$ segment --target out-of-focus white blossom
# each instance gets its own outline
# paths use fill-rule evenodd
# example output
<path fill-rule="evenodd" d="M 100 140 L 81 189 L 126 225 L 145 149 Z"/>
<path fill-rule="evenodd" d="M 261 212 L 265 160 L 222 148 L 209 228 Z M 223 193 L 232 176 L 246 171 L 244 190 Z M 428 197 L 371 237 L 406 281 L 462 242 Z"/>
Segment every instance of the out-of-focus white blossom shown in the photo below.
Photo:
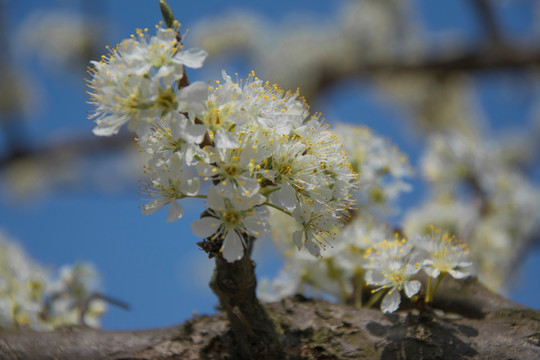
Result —
<path fill-rule="evenodd" d="M 540 190 L 523 176 L 515 163 L 516 156 L 508 156 L 504 143 L 481 139 L 478 135 L 454 133 L 431 136 L 426 154 L 422 160 L 422 166 L 427 178 L 432 182 L 434 191 L 432 197 L 420 208 L 411 210 L 405 221 L 406 234 L 428 233 L 430 225 L 436 225 L 447 231 L 456 234 L 468 244 L 480 279 L 490 288 L 497 291 L 503 291 L 514 270 L 517 258 L 525 249 L 540 217 Z"/>
<path fill-rule="evenodd" d="M 478 215 L 478 209 L 474 206 L 461 201 L 457 201 L 441 197 L 441 198 L 427 202 L 420 207 L 409 210 L 405 216 L 403 222 L 404 233 L 410 236 L 413 234 L 429 234 L 433 227 L 440 228 L 452 234 L 456 234 L 461 238 L 467 238 L 470 231 L 477 220 Z"/>
<path fill-rule="evenodd" d="M 390 0 L 370 0 L 368 1 L 342 1 L 337 3 L 335 14 L 327 14 L 323 17 L 304 13 L 300 16 L 292 16 L 277 24 L 269 24 L 256 13 L 234 12 L 209 20 L 205 20 L 196 26 L 193 38 L 197 44 L 208 50 L 214 59 L 222 60 L 221 55 L 244 55 L 260 65 L 264 76 L 288 89 L 301 88 L 308 99 L 313 98 L 320 86 L 320 77 L 312 74 L 320 74 L 323 68 L 336 75 L 351 74 L 363 63 L 374 63 L 390 60 L 393 56 L 408 57 L 416 57 L 421 49 L 420 31 L 409 18 L 411 10 L 409 2 Z"/>
<path fill-rule="evenodd" d="M 285 262 L 283 269 L 275 279 L 265 281 L 265 286 L 258 291 L 263 299 L 272 299 L 281 298 L 295 294 L 318 295 L 326 294 L 342 301 L 353 301 L 357 302 L 362 299 L 355 298 L 360 295 L 365 282 L 364 277 L 366 261 L 364 257 L 366 250 L 383 241 L 391 235 L 390 231 L 384 226 L 369 224 L 361 217 L 354 217 L 342 230 L 338 231 L 332 244 L 320 252 L 320 258 L 315 258 L 308 256 L 306 251 L 296 251 L 288 240 L 290 236 L 289 229 L 294 227 L 294 221 L 277 211 L 271 211 L 270 223 L 273 229 L 272 237 L 277 247 L 284 254 Z M 360 290 L 360 294 L 354 292 Z"/>
<path fill-rule="evenodd" d="M 468 269 L 472 264 L 469 255 L 469 250 L 465 244 L 458 241 L 455 236 L 451 236 L 448 232 L 442 232 L 441 229 L 433 229 L 430 235 L 417 237 L 415 240 L 415 245 L 426 252 L 423 263 L 423 269 L 431 278 L 438 278 L 439 275 L 448 273 L 456 279 L 464 278 L 470 275 L 470 269 Z"/>
<path fill-rule="evenodd" d="M 341 123 L 334 126 L 333 130 L 343 142 L 345 151 L 349 156 L 353 168 L 358 174 L 359 190 L 356 195 L 359 210 L 371 215 L 379 209 L 386 209 L 401 193 L 411 190 L 410 185 L 404 181 L 413 175 L 411 166 L 408 162 L 407 157 L 387 140 L 378 136 L 366 127 Z"/>
<path fill-rule="evenodd" d="M 19 246 L 0 233 L 0 328 L 14 328 L 27 327 L 37 330 L 49 330 L 60 326 L 78 324 L 84 307 L 85 314 L 84 320 L 86 324 L 95 327 L 99 326 L 99 319 L 106 310 L 105 302 L 98 300 L 87 302 L 89 297 L 97 289 L 99 277 L 93 266 L 83 263 L 62 267 L 57 276 L 53 276 L 50 272 L 29 258 Z"/>
<path fill-rule="evenodd" d="M 18 50 L 27 57 L 29 52 L 46 61 L 53 71 L 69 66 L 80 69 L 84 68 L 89 56 L 95 52 L 103 34 L 101 25 L 96 19 L 83 18 L 80 14 L 64 11 L 36 11 L 29 15 L 21 25 L 17 35 Z"/>

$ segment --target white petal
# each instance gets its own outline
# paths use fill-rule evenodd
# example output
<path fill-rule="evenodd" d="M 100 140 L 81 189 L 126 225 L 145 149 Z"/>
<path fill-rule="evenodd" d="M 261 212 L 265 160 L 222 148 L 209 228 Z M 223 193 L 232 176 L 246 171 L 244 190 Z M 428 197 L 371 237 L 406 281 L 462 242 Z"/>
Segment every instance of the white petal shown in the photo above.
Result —
<path fill-rule="evenodd" d="M 110 115 L 106 117 L 96 120 L 97 126 L 92 130 L 94 135 L 99 136 L 109 136 L 117 134 L 120 128 L 128 120 L 119 117 L 115 115 Z"/>
<path fill-rule="evenodd" d="M 313 256 L 318 257 L 320 254 L 320 248 L 317 244 L 317 243 L 313 241 L 307 235 L 308 240 L 306 241 L 304 245 L 309 251 Z"/>
<path fill-rule="evenodd" d="M 409 281 L 404 284 L 404 289 L 407 296 L 407 297 L 411 298 L 413 295 L 417 294 L 421 287 L 421 283 L 419 281 L 415 280 L 411 281 Z"/>
<path fill-rule="evenodd" d="M 179 205 L 177 201 L 172 201 L 171 204 L 168 214 L 168 217 L 167 222 L 171 222 L 175 221 L 179 219 L 183 216 L 183 210 L 181 206 Z"/>
<path fill-rule="evenodd" d="M 254 236 L 259 237 L 264 237 L 269 234 L 269 228 L 268 224 L 257 216 L 253 215 L 254 216 L 247 216 L 242 222 L 246 229 L 248 233 Z"/>
<path fill-rule="evenodd" d="M 108 127 L 100 127 L 98 124 L 92 131 L 94 135 L 99 136 L 111 136 L 117 134 L 119 130 L 119 127 L 114 126 Z"/>
<path fill-rule="evenodd" d="M 220 128 L 217 132 L 215 136 L 215 140 L 216 148 L 227 149 L 231 149 L 238 148 L 240 145 L 237 138 L 236 134 L 228 131 L 226 131 Z"/>
<path fill-rule="evenodd" d="M 246 210 L 262 204 L 266 201 L 265 197 L 259 193 L 256 193 L 250 197 L 241 197 L 240 201 L 237 200 L 236 197 L 232 200 L 233 203 L 235 208 L 241 210 Z M 259 215 L 262 216 L 262 214 L 267 212 L 265 210 L 263 213 L 259 212 Z"/>
<path fill-rule="evenodd" d="M 173 66 L 162 65 L 159 69 L 157 73 L 156 72 L 155 77 L 160 78 L 160 79 L 165 77 L 169 75 L 173 71 L 175 70 L 175 67 Z M 143 72 L 138 73 L 140 74 L 138 75 L 144 75 L 147 71 L 147 70 Z"/>
<path fill-rule="evenodd" d="M 183 64 L 188 67 L 193 68 L 200 68 L 203 64 L 204 61 L 208 54 L 205 50 L 198 48 L 190 48 L 190 49 L 183 51 L 178 52 L 175 56 L 174 59 L 175 62 Z"/>
<path fill-rule="evenodd" d="M 222 254 L 225 259 L 230 263 L 241 259 L 243 255 L 244 251 L 244 247 L 243 246 L 242 241 L 236 231 L 229 231 L 225 237 L 222 247 Z"/>
<path fill-rule="evenodd" d="M 467 267 L 472 265 L 472 261 L 471 261 L 469 259 L 461 261 L 456 264 L 456 267 Z"/>
<path fill-rule="evenodd" d="M 208 238 L 215 234 L 221 224 L 220 223 L 219 219 L 211 217 L 204 217 L 199 220 L 194 221 L 192 224 L 192 229 L 194 234 L 202 238 Z"/>
<path fill-rule="evenodd" d="M 213 186 L 209 188 L 208 193 L 207 200 L 209 208 L 210 208 L 216 211 L 222 212 L 226 210 L 225 207 L 225 202 L 224 197 L 217 187 Z"/>
<path fill-rule="evenodd" d="M 204 102 L 208 97 L 208 87 L 207 83 L 201 81 L 197 81 L 192 83 L 189 85 L 181 89 L 178 94 L 178 101 L 199 102 Z"/>
<path fill-rule="evenodd" d="M 295 243 L 299 250 L 302 249 L 303 245 L 303 230 L 298 230 L 293 233 L 293 242 Z"/>
<path fill-rule="evenodd" d="M 381 309 L 384 313 L 393 312 L 397 310 L 399 306 L 401 300 L 399 292 L 397 289 L 391 289 L 385 296 L 382 301 L 381 304 Z"/>
<path fill-rule="evenodd" d="M 221 73 L 224 80 L 229 83 L 233 81 L 232 80 L 231 77 L 227 74 L 225 70 L 221 70 L 223 71 Z"/>
<path fill-rule="evenodd" d="M 449 270 L 449 273 L 456 279 L 461 279 L 469 276 L 470 274 L 471 273 L 467 272 L 456 270 Z"/>
<path fill-rule="evenodd" d="M 409 263 L 405 266 L 404 273 L 404 274 L 409 275 L 413 275 L 417 273 L 421 268 L 419 261 L 414 263 Z M 417 263 L 418 265 L 418 266 L 416 265 Z"/>
<path fill-rule="evenodd" d="M 158 210 L 162 208 L 166 201 L 159 199 L 158 200 L 154 200 L 149 203 L 142 206 L 142 212 L 144 215 L 148 215 L 152 214 Z"/>
<path fill-rule="evenodd" d="M 437 278 L 440 274 L 440 271 L 432 266 L 430 265 L 425 265 L 425 263 L 423 268 L 425 273 L 429 276 L 433 278 Z"/>
<path fill-rule="evenodd" d="M 281 184 L 281 189 L 271 194 L 272 202 L 276 203 L 284 207 L 287 211 L 292 211 L 296 208 L 297 204 L 296 192 L 295 192 L 293 187 L 287 182 Z"/>
<path fill-rule="evenodd" d="M 239 188 L 243 196 L 252 196 L 257 193 L 260 187 L 259 183 L 256 179 L 250 178 L 243 176 L 240 180 Z"/>
<path fill-rule="evenodd" d="M 177 99 L 179 104 L 179 110 L 181 111 L 190 113 L 192 115 L 204 111 L 204 102 L 208 96 L 208 85 L 201 81 L 197 81 L 180 90 L 177 95 Z"/>
<path fill-rule="evenodd" d="M 201 124 L 191 124 L 187 125 L 183 134 L 182 134 L 184 139 L 188 142 L 194 144 L 199 144 L 202 142 L 207 130 L 206 126 Z"/>
<path fill-rule="evenodd" d="M 200 180 L 198 177 L 194 178 L 189 178 L 183 174 L 180 185 L 180 190 L 185 194 L 189 196 L 194 196 L 198 194 L 200 189 Z"/>
<path fill-rule="evenodd" d="M 368 284 L 372 284 L 373 285 L 377 284 L 379 285 L 383 285 L 387 283 L 387 281 L 384 276 L 381 272 L 375 269 L 376 270 L 369 270 L 366 274 L 365 279 Z"/>

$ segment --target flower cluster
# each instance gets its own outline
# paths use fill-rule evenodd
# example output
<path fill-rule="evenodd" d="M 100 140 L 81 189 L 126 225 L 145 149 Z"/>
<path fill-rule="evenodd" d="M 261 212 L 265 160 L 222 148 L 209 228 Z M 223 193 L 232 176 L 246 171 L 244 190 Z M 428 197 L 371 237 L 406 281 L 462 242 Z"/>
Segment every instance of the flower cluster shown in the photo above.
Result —
<path fill-rule="evenodd" d="M 412 188 L 403 179 L 413 176 L 413 172 L 406 156 L 386 139 L 375 134 L 366 127 L 340 123 L 334 126 L 333 130 L 344 143 L 344 149 L 349 156 L 353 168 L 359 175 L 358 181 L 359 185 L 359 190 L 356 195 L 358 208 L 364 215 L 372 216 L 379 212 L 387 212 L 389 205 L 403 192 L 408 192 Z"/>
<path fill-rule="evenodd" d="M 176 98 L 178 86 L 184 75 L 184 66 L 195 68 L 201 67 L 207 53 L 200 49 L 194 49 L 184 50 L 177 32 L 170 28 L 163 28 L 157 25 L 157 36 L 149 36 L 147 29 L 138 29 L 137 34 L 123 41 L 113 50 L 109 56 L 102 56 L 101 62 L 92 61 L 93 68 L 88 71 L 93 76 L 89 82 L 91 102 L 96 108 L 91 118 L 95 118 L 96 126 L 93 134 L 104 136 L 116 134 L 124 123 L 129 123 L 130 128 L 136 131 L 145 130 L 158 116 L 176 110 Z"/>
<path fill-rule="evenodd" d="M 514 143 L 506 144 L 488 139 L 483 139 L 476 135 L 452 132 L 431 137 L 426 154 L 422 159 L 422 169 L 425 175 L 432 183 L 434 191 L 432 195 L 424 205 L 409 212 L 404 221 L 404 228 L 407 234 L 428 233 L 430 225 L 435 225 L 457 235 L 470 245 L 471 256 L 477 267 L 479 279 L 491 289 L 497 291 L 505 290 L 505 286 L 515 270 L 518 257 L 524 252 L 539 219 L 540 199 L 540 192 L 537 186 L 529 181 L 516 163 L 522 164 L 520 147 Z M 472 194 L 472 200 L 466 198 Z"/>
<path fill-rule="evenodd" d="M 288 235 L 288 229 L 295 225 L 290 220 L 277 211 L 272 211 L 270 220 L 274 230 L 272 234 L 274 242 L 285 257 L 285 265 L 276 278 L 271 280 L 263 279 L 259 293 L 260 297 L 266 301 L 275 301 L 279 299 L 297 294 L 320 297 L 329 295 L 342 302 L 352 302 L 357 306 L 361 306 L 362 300 L 362 289 L 365 283 L 364 277 L 366 260 L 363 255 L 370 247 L 382 241 L 391 235 L 387 227 L 376 225 L 368 225 L 362 217 L 355 216 L 337 235 L 335 242 L 321 253 L 321 259 L 314 258 L 305 251 L 296 251 L 284 240 Z"/>
<path fill-rule="evenodd" d="M 0 234 L 0 328 L 14 328 L 27 327 L 37 330 L 49 330 L 60 326 L 78 324 L 84 307 L 84 320 L 87 325 L 98 326 L 100 318 L 106 310 L 105 303 L 99 299 L 86 304 L 89 296 L 96 290 L 98 275 L 95 269 L 89 264 L 82 263 L 71 266 L 65 266 L 60 269 L 58 277 L 54 277 L 47 273 L 43 267 L 35 263 L 15 244 Z"/>
<path fill-rule="evenodd" d="M 468 277 L 472 272 L 472 264 L 467 246 L 448 233 L 432 227 L 430 235 L 418 235 L 408 239 L 395 235 L 393 240 L 389 240 L 389 230 L 381 226 L 368 227 L 364 222 L 356 221 L 352 224 L 348 224 L 338 236 L 340 241 L 333 247 L 326 250 L 322 260 L 306 256 L 306 252 L 294 252 L 284 251 L 288 259 L 286 266 L 273 281 L 262 280 L 260 294 L 265 301 L 273 301 L 296 294 L 332 295 L 341 302 L 351 303 L 358 307 L 363 305 L 362 301 L 366 284 L 370 288 L 373 295 L 366 304 L 370 306 L 382 298 L 381 307 L 382 312 L 393 312 L 397 310 L 401 301 L 400 292 L 404 291 L 407 297 L 411 298 L 419 292 L 422 287 L 421 282 L 414 277 L 422 269 L 429 278 L 424 289 L 425 302 L 432 302 L 434 294 L 444 277 L 449 274 L 456 279 Z M 273 215 L 275 219 L 285 226 L 288 219 Z"/>
<path fill-rule="evenodd" d="M 295 219 L 296 227 L 291 237 L 298 248 L 306 247 L 315 257 L 334 234 L 334 229 L 346 221 L 355 202 L 352 194 L 356 187 L 356 176 L 338 138 L 330 131 L 318 115 L 309 116 L 307 106 L 296 92 L 287 92 L 256 77 L 253 72 L 246 80 L 234 80 L 223 71 L 223 82 L 217 81 L 214 86 L 198 81 L 187 86 L 183 66 L 199 67 L 206 56 L 202 50 L 182 50 L 174 30 L 158 28 L 157 36 L 149 38 L 145 31 L 138 31 L 138 37 L 122 42 L 107 60 L 94 64 L 90 84 L 94 91 L 90 96 L 97 107 L 95 135 L 113 135 L 124 123 L 137 132 L 140 149 L 151 157 L 143 167 L 149 179 L 142 192 L 151 199 L 142 208 L 146 215 L 170 204 L 168 221 L 178 220 L 184 213 L 178 201 L 188 197 L 205 198 L 208 206 L 201 219 L 192 224 L 193 232 L 199 236 L 221 244 L 222 255 L 229 263 L 243 257 L 247 237 L 263 237 L 269 232 L 268 207 L 275 208 Z M 209 189 L 205 194 L 200 193 L 203 188 Z"/>
<path fill-rule="evenodd" d="M 425 302 L 432 302 L 433 295 L 443 278 L 448 274 L 457 279 L 465 278 L 470 275 L 470 268 L 472 264 L 469 258 L 469 251 L 466 245 L 458 241 L 447 233 L 443 233 L 440 229 L 433 229 L 431 234 L 426 236 L 418 236 L 410 240 L 397 237 L 392 241 L 384 240 L 366 251 L 365 258 L 369 260 L 366 266 L 368 270 L 365 276 L 367 284 L 375 288 L 373 292 L 385 290 L 380 309 L 384 312 L 392 312 L 398 309 L 401 300 L 400 291 L 404 290 L 406 295 L 410 298 L 418 293 L 422 284 L 417 280 L 411 278 L 422 269 L 429 276 L 426 292 Z M 432 287 L 432 279 L 437 279 L 436 285 Z"/>
<path fill-rule="evenodd" d="M 285 239 L 290 237 L 290 229 L 294 227 L 294 222 L 275 210 L 271 212 L 270 222 L 273 228 L 272 237 L 274 242 L 285 257 L 284 269 L 274 281 L 264 280 L 260 295 L 267 300 L 277 299 L 299 293 L 315 295 L 325 294 L 333 296 L 341 301 L 349 301 L 360 307 L 362 300 L 362 289 L 365 283 L 364 277 L 365 251 L 374 245 L 392 236 L 391 231 L 385 226 L 381 224 L 384 216 L 389 214 L 394 201 L 401 192 L 408 190 L 409 186 L 404 179 L 412 173 L 405 156 L 389 141 L 377 135 L 364 126 L 340 123 L 333 126 L 332 131 L 344 142 L 344 149 L 348 154 L 353 170 L 359 173 L 358 180 L 359 187 L 355 194 L 357 208 L 341 231 L 336 230 L 336 241 L 322 253 L 323 261 L 310 257 L 304 252 L 295 251 Z"/>

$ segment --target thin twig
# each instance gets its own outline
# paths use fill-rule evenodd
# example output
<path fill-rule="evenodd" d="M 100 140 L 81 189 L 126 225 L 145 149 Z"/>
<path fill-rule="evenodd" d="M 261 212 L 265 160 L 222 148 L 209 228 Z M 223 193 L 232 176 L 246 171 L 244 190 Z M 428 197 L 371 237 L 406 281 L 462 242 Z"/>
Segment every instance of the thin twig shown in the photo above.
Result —
<path fill-rule="evenodd" d="M 489 1 L 490 0 L 471 0 L 472 4 L 473 5 L 482 24 L 487 37 L 489 41 L 489 45 L 494 48 L 504 47 L 505 41 L 502 31 L 497 21 L 495 13 Z"/>

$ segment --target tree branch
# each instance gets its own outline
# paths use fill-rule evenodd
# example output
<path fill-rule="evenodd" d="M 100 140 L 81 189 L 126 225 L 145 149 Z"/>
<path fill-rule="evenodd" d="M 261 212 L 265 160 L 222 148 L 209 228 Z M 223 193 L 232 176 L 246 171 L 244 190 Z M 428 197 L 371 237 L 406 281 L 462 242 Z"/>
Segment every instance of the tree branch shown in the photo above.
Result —
<path fill-rule="evenodd" d="M 265 306 L 266 310 L 281 328 L 279 337 L 284 350 L 283 359 L 417 359 L 421 356 L 425 359 L 535 359 L 540 351 L 540 312 L 528 309 L 508 301 L 484 288 L 475 278 L 451 284 L 435 299 L 434 307 L 445 309 L 445 303 L 454 303 L 452 311 L 456 313 L 424 320 L 413 312 L 401 311 L 387 316 L 377 309 L 356 309 L 350 306 L 306 299 L 302 297 L 289 298 Z M 68 328 L 52 332 L 0 331 L 0 358 L 5 359 L 124 359 L 223 359 L 235 353 L 226 314 L 222 313 L 217 315 L 197 317 L 177 327 L 165 329 L 125 332 L 110 332 L 84 328 Z"/>
<path fill-rule="evenodd" d="M 317 79 L 310 88 L 303 87 L 303 94 L 308 100 L 313 99 L 325 89 L 341 81 L 352 78 L 371 78 L 382 75 L 405 74 L 447 76 L 468 73 L 472 74 L 489 71 L 532 71 L 540 65 L 540 48 L 528 48 L 504 47 L 464 50 L 456 54 L 426 57 L 422 59 L 411 59 L 401 58 L 374 60 L 368 60 L 349 67 L 337 67 L 332 63 L 320 63 L 317 69 L 313 69 L 313 76 Z"/>
<path fill-rule="evenodd" d="M 494 12 L 489 0 L 471 0 L 472 4 L 475 9 L 488 37 L 490 46 L 494 47 L 503 46 L 505 42 L 504 39 L 503 34 L 499 26 Z"/>
<path fill-rule="evenodd" d="M 216 265 L 213 276 L 210 282 L 210 287 L 218 298 L 221 309 L 227 314 L 231 330 L 232 357 L 236 359 L 274 359 L 282 357 L 276 326 L 256 296 L 256 290 L 257 280 L 255 274 L 255 264 L 251 259 L 251 252 L 255 238 L 244 234 L 247 246 L 244 250 L 244 255 L 240 260 L 230 263 L 222 256 L 221 252 L 210 249 L 205 250 L 211 256 L 215 258 Z M 205 244 L 212 244 L 217 241 L 212 240 L 199 243 L 200 247 L 205 249 Z"/>
<path fill-rule="evenodd" d="M 73 138 L 44 145 L 37 147 L 18 147 L 16 151 L 12 151 L 0 158 L 0 171 L 6 169 L 10 164 L 26 158 L 49 158 L 64 154 L 76 154 L 80 156 L 84 156 L 96 153 L 122 148 L 134 143 L 132 134 L 124 133 L 113 137 L 107 137 L 85 136 L 79 137 L 73 136 Z"/>

